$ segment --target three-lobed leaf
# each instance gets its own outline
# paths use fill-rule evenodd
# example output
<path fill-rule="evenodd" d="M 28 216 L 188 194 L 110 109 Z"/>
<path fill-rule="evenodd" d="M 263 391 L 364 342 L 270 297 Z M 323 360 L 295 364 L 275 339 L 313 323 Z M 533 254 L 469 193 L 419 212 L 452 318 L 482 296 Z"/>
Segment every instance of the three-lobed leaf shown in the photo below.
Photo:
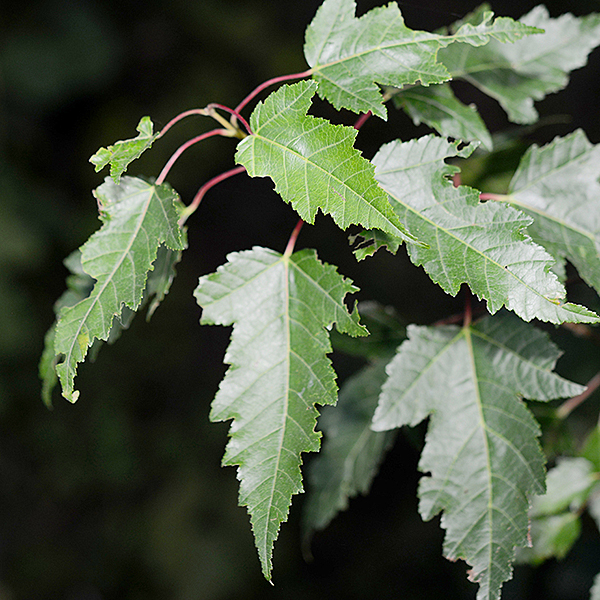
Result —
<path fill-rule="evenodd" d="M 468 578 L 479 583 L 478 600 L 499 598 L 501 586 L 510 576 L 515 547 L 527 543 L 529 495 L 544 493 L 544 458 L 537 441 L 540 427 L 522 402 L 521 397 L 545 401 L 580 393 L 584 387 L 565 380 L 552 372 L 559 353 L 546 334 L 511 315 L 502 313 L 467 327 L 446 326 L 433 328 L 410 326 L 407 341 L 402 344 L 387 370 L 389 377 L 384 386 L 373 420 L 373 429 L 381 431 L 407 425 L 415 425 L 430 416 L 429 428 L 419 468 L 430 476 L 422 477 L 419 490 L 421 516 L 427 521 L 443 510 L 442 526 L 446 529 L 443 553 L 451 560 L 462 558 L 473 567 Z"/>
<path fill-rule="evenodd" d="M 243 165 L 250 176 L 270 176 L 276 184 L 276 190 L 286 202 L 290 202 L 303 220 L 312 223 L 318 210 L 331 215 L 337 225 L 344 229 L 353 224 L 360 224 L 368 228 L 380 229 L 404 240 L 415 241 L 393 212 L 386 195 L 378 186 L 374 178 L 374 167 L 352 146 L 358 131 L 349 127 L 332 124 L 327 120 L 306 115 L 316 90 L 316 82 L 302 81 L 291 86 L 285 85 L 257 105 L 250 118 L 252 133 L 239 143 L 236 155 L 236 162 Z"/>
<path fill-rule="evenodd" d="M 326 330 L 335 323 L 337 330 L 354 336 L 367 334 L 359 323 L 357 311 L 349 313 L 344 303 L 345 295 L 357 290 L 353 285 L 338 274 L 334 267 L 321 263 L 313 250 L 303 250 L 287 256 L 262 248 L 228 255 L 228 262 L 212 274 L 201 278 L 194 295 L 203 310 L 201 323 L 233 325 L 233 332 L 225 360 L 230 366 L 213 402 L 210 417 L 214 421 L 233 419 L 223 465 L 239 465 L 240 505 L 247 506 L 264 575 L 270 580 L 272 551 L 281 523 L 287 520 L 292 495 L 302 492 L 301 453 L 319 450 L 320 434 L 315 429 L 317 413 L 315 404 L 334 404 L 337 399 L 336 376 L 326 355 L 332 350 Z"/>
<path fill-rule="evenodd" d="M 600 294 L 600 205 L 598 201 L 600 194 L 600 146 L 593 146 L 582 131 L 578 130 L 563 138 L 557 138 L 551 143 L 541 148 L 536 145 L 531 146 L 523 157 L 515 174 L 512 179 L 506 200 L 519 209 L 534 218 L 528 229 L 531 236 L 558 259 L 568 259 L 577 269 L 581 277 Z"/>
<path fill-rule="evenodd" d="M 140 157 L 143 152 L 150 148 L 159 134 L 153 133 L 153 124 L 150 118 L 145 115 L 140 121 L 136 129 L 138 132 L 138 137 L 130 139 L 118 141 L 113 145 L 101 148 L 90 158 L 90 162 L 95 166 L 96 173 L 101 170 L 106 166 L 110 164 L 110 174 L 115 183 L 119 183 L 121 175 L 125 172 L 129 164 L 134 160 Z"/>
<path fill-rule="evenodd" d="M 550 17 L 546 7 L 539 5 L 520 19 L 520 23 L 543 30 L 543 33 L 526 37 L 511 44 L 504 44 L 492 39 L 486 46 L 476 47 L 466 44 L 453 44 L 439 51 L 439 59 L 447 67 L 453 78 L 460 78 L 469 82 L 486 94 L 497 100 L 507 113 L 510 120 L 522 124 L 533 123 L 539 118 L 533 102 L 562 89 L 567 85 L 570 72 L 585 65 L 589 52 L 600 44 L 600 14 L 593 14 L 583 17 L 576 17 L 569 13 L 555 19 Z M 478 21 L 488 6 L 484 5 L 464 21 Z M 456 27 L 463 27 L 465 22 L 459 22 Z"/>
<path fill-rule="evenodd" d="M 458 169 L 445 163 L 445 159 L 454 156 L 467 156 L 473 147 L 458 150 L 458 144 L 433 136 L 427 136 L 404 143 L 397 141 L 384 145 L 373 159 L 376 169 L 376 178 L 389 195 L 394 211 L 425 246 L 410 245 L 408 249 L 411 260 L 417 265 L 422 265 L 431 278 L 449 294 L 456 295 L 462 283 L 467 283 L 473 292 L 487 301 L 488 309 L 492 314 L 505 306 L 527 321 L 534 318 L 555 323 L 569 321 L 597 322 L 598 316 L 581 306 L 561 302 L 565 295 L 564 287 L 550 268 L 554 259 L 542 247 L 532 242 L 524 231 L 533 221 L 521 212 L 496 202 L 480 203 L 478 191 L 465 186 L 456 187 L 447 179 Z"/>
<path fill-rule="evenodd" d="M 108 178 L 95 192 L 103 225 L 81 248 L 81 266 L 85 272 L 96 280 L 89 296 L 74 305 L 62 308 L 57 322 L 54 345 L 58 361 L 56 372 L 61 383 L 63 396 L 74 403 L 80 393 L 74 390 L 74 381 L 78 363 L 82 362 L 94 340 L 107 340 L 114 322 L 119 319 L 126 309 L 136 311 L 141 302 L 148 275 L 157 256 L 158 248 L 163 245 L 172 250 L 182 251 L 185 247 L 185 237 L 178 224 L 179 214 L 177 207 L 178 195 L 166 184 L 157 186 L 135 178 L 123 177 L 118 185 Z"/>
<path fill-rule="evenodd" d="M 450 35 L 411 30 L 406 26 L 396 2 L 383 7 L 375 8 L 359 18 L 355 17 L 356 4 L 354 0 L 325 0 L 306 31 L 305 56 L 312 72 L 312 76 L 319 84 L 319 96 L 328 99 L 337 109 L 346 108 L 357 113 L 370 111 L 382 118 L 386 119 L 386 111 L 382 104 L 382 97 L 377 84 L 399 87 L 419 81 L 423 85 L 447 81 L 451 74 L 437 58 L 438 50 L 455 42 L 461 42 L 478 46 L 488 43 L 492 38 L 504 43 L 516 40 L 539 30 L 508 18 L 498 18 L 492 22 L 492 12 L 487 12 L 478 24 L 467 23 Z"/>

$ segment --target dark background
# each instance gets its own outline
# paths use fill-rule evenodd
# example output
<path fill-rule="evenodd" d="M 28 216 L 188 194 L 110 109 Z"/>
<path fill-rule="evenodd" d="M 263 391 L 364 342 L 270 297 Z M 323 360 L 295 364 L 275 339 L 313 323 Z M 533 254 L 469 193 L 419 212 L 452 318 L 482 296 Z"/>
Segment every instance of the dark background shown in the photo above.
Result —
<path fill-rule="evenodd" d="M 369 497 L 356 499 L 313 543 L 313 563 L 302 560 L 298 524 L 303 497 L 297 497 L 274 549 L 274 588 L 262 578 L 245 509 L 237 507 L 236 469 L 219 467 L 229 425 L 208 423 L 209 405 L 224 371 L 223 361 L 229 330 L 198 325 L 200 310 L 191 295 L 199 277 L 223 263 L 227 253 L 261 244 L 282 252 L 297 217 L 272 191 L 272 183 L 239 175 L 210 191 L 198 212 L 189 221 L 189 245 L 169 296 L 148 324 L 141 315 L 115 346 L 102 349 L 94 365 L 81 365 L 77 382 L 82 397 L 74 407 L 56 395 L 52 412 L 40 403 L 37 362 L 66 273 L 61 260 L 100 226 L 91 190 L 104 179 L 87 161 L 97 148 L 134 135 L 140 117 L 149 114 L 159 128 L 179 112 L 215 101 L 233 106 L 258 84 L 271 77 L 305 70 L 302 37 L 320 2 L 313 0 L 147 0 L 45 0 L 2 3 L 0 33 L 0 599 L 131 600 L 373 598 L 386 599 L 473 598 L 476 587 L 466 581 L 464 563 L 452 564 L 441 558 L 442 535 L 438 519 L 425 524 L 418 518 L 416 496 L 418 451 L 403 435 L 387 459 Z M 316 247 L 322 260 L 334 263 L 360 286 L 359 299 L 375 298 L 394 307 L 407 322 L 431 323 L 461 310 L 462 300 L 447 297 L 404 257 L 381 255 L 357 265 L 342 232 L 321 216 L 314 227 L 305 226 L 296 247 Z M 519 566 L 514 580 L 505 586 L 504 599 L 585 599 L 594 573 L 600 570 L 599 540 L 593 525 L 587 522 L 582 538 L 568 559 L 534 570 Z M 542 116 L 571 116 L 530 131 L 526 139 L 544 143 L 581 125 L 593 143 L 600 142 L 598 114 L 600 54 L 594 53 L 587 68 L 574 73 L 570 88 L 537 104 Z M 202 182 L 233 166 L 233 141 L 217 137 L 187 151 L 170 173 L 169 181 L 188 203 Z M 408 27 L 433 30 L 465 15 L 477 1 L 400 2 Z M 128 171 L 156 177 L 172 152 L 187 138 L 213 127 L 205 118 L 185 120 Z M 428 132 L 392 111 L 389 126 L 370 120 L 359 135 L 358 146 L 370 157 L 382 142 Z M 597 347 L 584 345 L 564 367 L 576 381 L 586 382 L 597 368 Z M 477 100 L 490 130 L 500 131 L 509 125 L 497 104 L 463 89 L 465 100 Z M 568 11 L 581 15 L 600 9 L 600 1 L 548 3 L 552 16 Z M 505 0 L 494 4 L 495 14 L 519 17 L 535 4 Z M 341 381 L 361 363 L 337 352 L 333 357 Z M 354 118 L 318 102 L 315 112 L 351 125 Z M 359 0 L 359 15 L 379 3 Z M 596 400 L 585 417 L 596 418 Z"/>

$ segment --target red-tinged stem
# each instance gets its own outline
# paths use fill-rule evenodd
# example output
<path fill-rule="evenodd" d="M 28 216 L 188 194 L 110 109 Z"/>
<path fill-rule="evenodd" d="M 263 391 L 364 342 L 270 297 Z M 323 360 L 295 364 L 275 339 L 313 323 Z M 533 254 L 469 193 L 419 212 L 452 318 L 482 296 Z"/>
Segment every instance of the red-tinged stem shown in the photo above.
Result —
<path fill-rule="evenodd" d="M 453 185 L 456 189 L 457 188 L 461 185 L 461 177 L 460 173 L 455 173 L 452 178 Z"/>
<path fill-rule="evenodd" d="M 181 227 L 189 217 L 189 216 L 195 212 L 206 193 L 208 191 L 217 184 L 237 174 L 245 172 L 245 167 L 241 166 L 238 166 L 214 177 L 204 184 L 198 191 L 191 202 L 184 210 L 179 221 Z"/>
<path fill-rule="evenodd" d="M 171 168 L 176 161 L 184 151 L 193 145 L 203 140 L 213 136 L 220 135 L 230 137 L 230 131 L 226 129 L 215 129 L 204 133 L 189 140 L 183 144 L 177 149 L 163 168 L 156 181 L 156 185 L 162 184 Z"/>
<path fill-rule="evenodd" d="M 368 119 L 372 116 L 372 112 L 368 110 L 368 112 L 362 114 L 357 120 L 354 124 L 353 126 L 356 130 L 360 130 L 360 129 Z"/>
<path fill-rule="evenodd" d="M 236 109 L 232 109 L 226 106 L 216 103 L 211 103 L 205 108 L 209 111 L 215 108 L 225 111 L 229 113 L 242 123 L 246 130 L 250 136 L 252 133 L 251 128 L 247 122 Z"/>
<path fill-rule="evenodd" d="M 567 400 L 558 408 L 556 413 L 558 418 L 562 419 L 566 418 L 569 414 L 583 402 L 600 387 L 600 373 L 597 373 L 587 384 L 587 389 L 581 394 Z"/>
<path fill-rule="evenodd" d="M 272 85 L 283 82 L 302 78 L 310 76 L 312 73 L 312 68 L 304 72 L 295 74 L 281 76 L 270 79 L 261 84 L 257 87 L 240 102 L 234 109 L 237 114 L 253 99 L 261 92 Z"/>
<path fill-rule="evenodd" d="M 467 328 L 471 325 L 472 319 L 472 296 L 471 292 L 467 287 L 465 298 L 465 306 L 463 324 L 463 328 Z"/>
<path fill-rule="evenodd" d="M 157 136 L 157 139 L 161 137 L 174 125 L 181 120 L 187 117 L 187 116 L 198 115 L 206 116 L 206 109 L 192 109 L 181 113 L 172 119 L 165 125 Z"/>
<path fill-rule="evenodd" d="M 301 218 L 297 223 L 294 229 L 291 234 L 287 245 L 284 254 L 285 257 L 289 257 L 293 252 L 295 245 L 301 229 L 304 223 L 304 222 Z"/>
<path fill-rule="evenodd" d="M 506 196 L 501 194 L 487 193 L 481 193 L 479 197 L 480 201 L 495 200 L 502 201 L 504 200 Z"/>

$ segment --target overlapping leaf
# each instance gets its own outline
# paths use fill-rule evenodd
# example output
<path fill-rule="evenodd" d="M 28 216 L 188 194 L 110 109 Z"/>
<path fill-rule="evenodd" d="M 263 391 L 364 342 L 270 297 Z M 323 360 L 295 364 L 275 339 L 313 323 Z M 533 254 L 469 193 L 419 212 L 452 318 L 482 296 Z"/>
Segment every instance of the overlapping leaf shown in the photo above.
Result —
<path fill-rule="evenodd" d="M 600 294 L 600 182 L 600 146 L 591 145 L 582 131 L 578 130 L 569 136 L 557 139 L 542 148 L 533 145 L 523 157 L 511 182 L 507 201 L 533 217 L 534 221 L 528 230 L 534 240 L 541 244 L 558 259 L 567 258 L 577 269 L 583 279 Z"/>
<path fill-rule="evenodd" d="M 428 247 L 411 245 L 408 249 L 412 262 L 422 265 L 431 278 L 449 294 L 456 295 L 462 283 L 466 283 L 477 296 L 485 299 L 492 315 L 504 305 L 527 321 L 535 318 L 556 323 L 571 321 L 595 322 L 599 319 L 594 313 L 580 306 L 561 302 L 565 295 L 564 287 L 550 268 L 554 260 L 542 247 L 533 243 L 523 230 L 532 222 L 526 215 L 508 206 L 493 202 L 480 203 L 477 190 L 463 186 L 457 188 L 446 178 L 458 170 L 443 161 L 448 157 L 469 155 L 469 147 L 459 151 L 456 144 L 432 135 L 404 143 L 397 141 L 383 146 L 374 158 L 377 180 L 390 195 L 392 206 L 402 221 Z"/>
<path fill-rule="evenodd" d="M 185 238 L 178 224 L 179 214 L 175 204 L 178 200 L 177 194 L 166 184 L 157 186 L 132 177 L 124 177 L 118 185 L 108 178 L 95 192 L 100 208 L 100 215 L 103 225 L 81 248 L 81 264 L 84 271 L 96 280 L 90 295 L 73 306 L 66 306 L 61 310 L 56 328 L 55 351 L 60 361 L 56 368 L 65 398 L 74 402 L 79 394 L 73 387 L 77 364 L 83 361 L 94 340 L 107 340 L 115 318 L 119 319 L 126 309 L 136 310 L 140 305 L 150 269 L 157 256 L 159 246 L 164 245 L 172 250 L 184 250 Z M 167 291 L 161 284 L 161 291 Z"/>
<path fill-rule="evenodd" d="M 399 91 L 394 97 L 394 104 L 406 111 L 416 124 L 425 123 L 443 136 L 466 141 L 480 141 L 486 149 L 492 150 L 492 138 L 477 110 L 472 104 L 468 106 L 459 101 L 448 84 L 442 84 L 428 87 L 418 86 Z"/>
<path fill-rule="evenodd" d="M 107 148 L 101 148 L 90 158 L 90 162 L 94 165 L 97 173 L 110 163 L 110 174 L 115 183 L 119 183 L 121 176 L 132 161 L 140 157 L 143 152 L 151 147 L 154 141 L 160 134 L 153 134 L 153 124 L 150 118 L 146 116 L 141 119 L 136 129 L 139 133 L 138 137 L 130 139 L 118 141 Z"/>
<path fill-rule="evenodd" d="M 345 382 L 341 389 L 336 407 L 325 407 L 319 420 L 319 427 L 325 435 L 324 447 L 311 464 L 308 474 L 310 489 L 304 506 L 303 525 L 305 538 L 310 538 L 313 531 L 325 528 L 338 512 L 346 509 L 350 498 L 368 492 L 384 455 L 394 441 L 395 432 L 374 432 L 370 426 L 382 385 L 386 378 L 385 369 L 390 357 L 375 360 Z"/>
<path fill-rule="evenodd" d="M 332 350 L 326 330 L 335 322 L 337 330 L 353 335 L 364 335 L 367 331 L 359 324 L 357 312 L 348 313 L 343 298 L 357 288 L 340 276 L 333 267 L 320 262 L 313 250 L 304 250 L 287 257 L 261 247 L 252 250 L 229 255 L 228 262 L 215 273 L 201 278 L 194 295 L 203 310 L 201 323 L 233 325 L 232 339 L 225 358 L 230 367 L 212 404 L 211 419 L 215 421 L 234 419 L 224 459 L 224 465 L 239 465 L 240 505 L 247 506 L 264 575 L 270 580 L 272 548 L 281 524 L 287 517 L 292 495 L 302 492 L 301 452 L 318 451 L 320 434 L 315 431 L 317 412 L 315 404 L 334 404 L 337 397 L 335 375 L 326 354 Z"/>
<path fill-rule="evenodd" d="M 502 313 L 465 328 L 450 326 L 434 328 L 410 326 L 408 338 L 388 367 L 388 374 L 373 421 L 373 429 L 381 431 L 405 425 L 415 425 L 430 416 L 429 428 L 419 468 L 430 476 L 422 477 L 419 490 L 421 516 L 427 521 L 443 510 L 442 525 L 446 530 L 443 552 L 450 560 L 463 559 L 473 566 L 468 578 L 480 584 L 477 600 L 497 600 L 503 581 L 510 579 L 515 548 L 527 543 L 529 495 L 544 493 L 544 458 L 537 441 L 539 426 L 519 397 L 546 400 L 581 393 L 583 387 L 565 380 L 551 372 L 560 353 L 545 334 L 511 315 Z"/>
<path fill-rule="evenodd" d="M 537 30 L 508 18 L 499 18 L 492 21 L 493 13 L 487 12 L 478 24 L 467 23 L 450 35 L 411 30 L 405 24 L 397 4 L 391 3 L 386 6 L 373 9 L 360 18 L 355 18 L 355 0 L 325 0 L 306 32 L 305 57 L 312 70 L 312 76 L 319 84 L 319 94 L 330 101 L 336 108 L 346 108 L 358 113 L 370 111 L 385 119 L 386 111 L 382 104 L 382 97 L 376 83 L 398 87 L 419 81 L 423 85 L 447 81 L 451 77 L 446 67 L 437 60 L 437 50 L 458 41 L 477 46 L 485 44 L 493 38 L 501 42 L 510 42 L 536 32 Z"/>
<path fill-rule="evenodd" d="M 374 177 L 374 167 L 352 147 L 357 133 L 353 128 L 333 125 L 326 120 L 306 115 L 316 88 L 315 82 L 303 81 L 291 86 L 284 86 L 272 94 L 252 112 L 250 123 L 253 134 L 245 138 L 237 147 L 236 162 L 243 165 L 251 176 L 270 176 L 275 183 L 277 191 L 285 201 L 290 202 L 303 220 L 312 223 L 318 210 L 331 215 L 336 223 L 345 230 L 350 224 L 361 224 L 386 231 L 402 239 L 414 241 L 392 210 L 385 193 L 378 187 Z"/>
<path fill-rule="evenodd" d="M 550 17 L 546 8 L 540 5 L 521 18 L 519 22 L 544 30 L 543 34 L 532 35 L 511 44 L 502 44 L 493 39 L 486 46 L 476 47 L 466 44 L 454 44 L 439 51 L 439 60 L 446 66 L 454 78 L 465 79 L 499 102 L 512 121 L 524 124 L 536 122 L 538 116 L 534 106 L 534 101 L 543 99 L 546 95 L 560 90 L 567 85 L 570 72 L 585 65 L 589 52 L 600 44 L 600 15 L 596 14 L 580 17 L 567 14 L 555 19 Z M 468 18 L 465 22 L 477 22 L 488 6 L 484 5 Z M 463 21 L 456 26 L 465 26 Z"/>

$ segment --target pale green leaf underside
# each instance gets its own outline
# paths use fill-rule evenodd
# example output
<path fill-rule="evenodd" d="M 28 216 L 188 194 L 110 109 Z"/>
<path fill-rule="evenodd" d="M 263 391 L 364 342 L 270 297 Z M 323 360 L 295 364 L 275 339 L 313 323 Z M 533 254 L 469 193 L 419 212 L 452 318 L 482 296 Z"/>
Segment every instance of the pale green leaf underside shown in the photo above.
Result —
<path fill-rule="evenodd" d="M 110 163 L 110 174 L 115 183 L 119 183 L 121 175 L 125 172 L 129 164 L 134 160 L 140 157 L 143 152 L 151 147 L 158 134 L 153 134 L 153 124 L 150 118 L 146 116 L 141 119 L 136 129 L 139 133 L 137 137 L 131 139 L 118 141 L 107 148 L 101 148 L 90 158 L 90 162 L 94 165 L 97 173 Z"/>
<path fill-rule="evenodd" d="M 423 85 L 447 81 L 450 77 L 448 70 L 436 58 L 439 49 L 455 42 L 462 42 L 478 46 L 485 44 L 492 38 L 506 43 L 538 31 L 508 18 L 500 18 L 492 21 L 492 12 L 486 13 L 477 25 L 469 23 L 450 36 L 408 29 L 396 3 L 373 9 L 359 18 L 355 18 L 356 5 L 354 0 L 325 0 L 306 32 L 305 57 L 312 70 L 312 76 L 319 84 L 319 95 L 327 99 L 337 108 L 346 108 L 357 113 L 371 111 L 385 120 L 386 114 L 378 84 L 398 87 L 419 82 Z"/>
<path fill-rule="evenodd" d="M 334 267 L 321 263 L 313 250 L 304 250 L 287 257 L 263 248 L 228 255 L 228 262 L 214 273 L 200 279 L 195 296 L 203 310 L 201 323 L 233 325 L 233 332 L 225 360 L 230 366 L 213 402 L 210 417 L 213 421 L 233 419 L 223 465 L 239 465 L 240 505 L 247 506 L 264 575 L 270 580 L 272 548 L 281 524 L 287 517 L 292 495 L 302 492 L 301 452 L 318 451 L 320 434 L 315 431 L 317 412 L 315 404 L 334 404 L 337 398 L 335 375 L 327 355 L 332 350 L 326 329 L 335 323 L 338 330 L 353 335 L 365 335 L 366 331 L 359 323 L 356 311 L 350 314 L 343 303 L 345 295 L 357 290 L 353 285 L 338 274 Z"/>
<path fill-rule="evenodd" d="M 493 39 L 486 46 L 476 47 L 466 44 L 454 44 L 440 51 L 439 60 L 447 66 L 453 77 L 465 79 L 499 102 L 513 122 L 524 124 L 536 122 L 538 115 L 534 107 L 534 101 L 543 99 L 546 95 L 560 90 L 567 85 L 570 72 L 585 65 L 589 52 L 600 44 L 600 15 L 594 14 L 583 17 L 576 17 L 571 14 L 566 14 L 554 19 L 550 17 L 546 8 L 540 5 L 520 19 L 521 23 L 542 29 L 545 33 L 526 37 L 511 44 L 502 44 Z M 483 8 L 472 18 L 479 19 Z"/>
<path fill-rule="evenodd" d="M 557 258 L 567 258 L 577 269 L 581 277 L 600 294 L 600 185 L 598 181 L 600 174 L 600 146 L 591 145 L 583 131 L 579 130 L 565 137 L 556 139 L 551 143 L 541 148 L 534 145 L 524 155 L 510 185 L 509 194 L 506 198 L 510 203 L 533 217 L 534 221 L 528 230 L 535 241 L 541 244 Z"/>
<path fill-rule="evenodd" d="M 590 591 L 590 600 L 600 600 L 600 573 L 598 573 L 594 578 L 594 582 L 592 587 Z"/>
<path fill-rule="evenodd" d="M 332 125 L 328 120 L 306 116 L 317 86 L 315 82 L 303 81 L 290 86 L 284 86 L 269 96 L 263 103 L 259 103 L 251 115 L 250 122 L 253 133 L 239 143 L 235 161 L 243 165 L 250 176 L 269 176 L 276 183 L 276 190 L 286 202 L 290 202 L 303 220 L 312 223 L 318 210 L 331 215 L 338 226 L 345 229 L 352 224 L 360 224 L 368 228 L 380 229 L 405 240 L 414 241 L 392 210 L 385 193 L 378 187 L 374 177 L 374 168 L 353 146 L 357 131 L 350 127 Z"/>
<path fill-rule="evenodd" d="M 374 432 L 370 426 L 382 385 L 386 378 L 385 368 L 390 358 L 380 359 L 372 362 L 346 381 L 341 389 L 336 407 L 324 407 L 318 424 L 325 436 L 323 448 L 311 464 L 308 472 L 309 490 L 303 509 L 303 526 L 305 538 L 310 538 L 313 531 L 324 529 L 339 511 L 347 510 L 349 499 L 361 493 L 366 494 L 385 454 L 395 439 L 395 432 Z"/>
<path fill-rule="evenodd" d="M 159 246 L 164 245 L 173 250 L 184 250 L 185 239 L 178 225 L 177 194 L 167 185 L 156 186 L 135 178 L 124 177 L 118 185 L 108 178 L 95 192 L 100 208 L 100 215 L 103 225 L 81 248 L 81 263 L 84 271 L 96 280 L 90 295 L 73 306 L 66 307 L 61 310 L 57 324 L 55 343 L 55 352 L 62 362 L 56 366 L 64 397 L 74 402 L 79 394 L 73 387 L 78 363 L 82 362 L 95 339 L 107 340 L 115 318 L 120 318 L 126 306 L 133 311 L 139 307 L 146 284 L 148 274 L 156 257 Z"/>
<path fill-rule="evenodd" d="M 434 328 L 410 326 L 408 339 L 388 367 L 389 380 L 384 384 L 372 428 L 379 430 L 417 424 L 430 416 L 428 433 L 419 466 L 421 471 L 430 475 L 422 478 L 419 489 L 421 515 L 427 520 L 444 510 L 441 523 L 446 532 L 443 552 L 450 560 L 463 559 L 471 565 L 470 580 L 479 583 L 478 600 L 498 600 L 502 583 L 510 578 L 515 547 L 527 543 L 529 495 L 544 493 L 544 458 L 537 441 L 541 429 L 519 397 L 542 400 L 571 396 L 582 392 L 583 387 L 565 380 L 552 372 L 559 353 L 546 334 L 509 314 L 504 313 L 483 320 L 467 328 L 450 326 Z"/>
<path fill-rule="evenodd" d="M 408 249 L 412 262 L 422 266 L 431 278 L 450 294 L 455 295 L 465 282 L 477 296 L 485 299 L 492 314 L 505 306 L 527 321 L 534 318 L 555 323 L 566 322 L 597 322 L 598 316 L 581 306 L 561 302 L 565 296 L 565 289 L 550 268 L 555 259 L 531 240 L 523 230 L 532 222 L 529 217 L 509 206 L 493 202 L 480 203 L 477 190 L 463 186 L 456 188 L 447 178 L 458 170 L 446 164 L 444 158 L 469 154 L 469 149 L 457 150 L 457 144 L 435 136 L 428 136 L 404 143 L 397 141 L 383 146 L 372 161 L 376 166 L 376 179 L 389 194 L 392 205 L 398 216 L 425 246 L 409 245 Z"/>
<path fill-rule="evenodd" d="M 448 84 L 441 84 L 428 87 L 418 86 L 399 91 L 394 97 L 395 105 L 407 112 L 417 126 L 423 122 L 443 136 L 466 141 L 480 141 L 487 150 L 491 151 L 493 146 L 491 136 L 479 114 L 474 106 L 468 106 L 459 101 Z"/>

